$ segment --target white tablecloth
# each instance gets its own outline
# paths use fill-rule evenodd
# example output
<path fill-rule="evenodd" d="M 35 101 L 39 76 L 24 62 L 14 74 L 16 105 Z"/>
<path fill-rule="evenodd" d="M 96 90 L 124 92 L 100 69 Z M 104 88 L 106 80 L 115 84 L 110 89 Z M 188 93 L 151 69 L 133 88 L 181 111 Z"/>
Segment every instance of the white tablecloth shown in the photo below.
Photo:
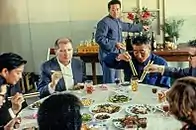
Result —
<path fill-rule="evenodd" d="M 121 105 L 123 109 L 118 113 L 113 115 L 113 118 L 125 115 L 126 113 L 124 108 L 125 108 L 131 104 L 159 104 L 158 99 L 157 101 L 156 95 L 152 93 L 152 88 L 155 88 L 155 86 L 148 85 L 144 84 L 139 84 L 139 87 L 137 92 L 132 92 L 131 89 L 127 88 L 128 92 L 129 90 L 129 94 L 132 98 L 132 99 L 130 103 L 123 104 Z M 172 117 L 156 116 L 150 116 L 148 119 L 148 121 L 146 130 L 179 130 L 181 127 L 181 123 Z M 117 88 L 117 86 L 113 84 L 108 84 L 108 90 L 102 90 L 98 87 L 101 85 L 97 85 L 95 91 L 91 94 L 87 94 L 84 92 L 71 92 L 74 94 L 78 96 L 79 97 L 89 97 L 94 99 L 95 101 L 94 105 L 95 104 L 100 103 L 107 102 L 108 96 L 112 94 Z M 28 126 L 32 126 L 37 125 L 37 123 L 36 119 L 27 119 L 26 117 L 36 114 L 37 110 L 32 110 L 27 107 L 20 113 L 20 115 L 22 118 L 21 128 Z M 113 124 L 111 120 L 108 122 L 109 130 L 118 130 Z M 81 110 L 82 114 L 84 112 L 89 112 L 89 108 L 82 108 Z M 157 87 L 159 90 L 163 88 L 161 88 Z"/>

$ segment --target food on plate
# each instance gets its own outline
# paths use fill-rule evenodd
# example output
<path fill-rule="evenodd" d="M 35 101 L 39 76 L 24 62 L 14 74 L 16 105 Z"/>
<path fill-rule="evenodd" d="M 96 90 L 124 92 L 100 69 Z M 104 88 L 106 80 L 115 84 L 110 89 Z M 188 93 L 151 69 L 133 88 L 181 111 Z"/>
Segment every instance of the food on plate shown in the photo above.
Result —
<path fill-rule="evenodd" d="M 41 101 L 40 103 L 39 101 L 34 103 L 30 106 L 33 108 L 39 108 L 41 104 Z"/>
<path fill-rule="evenodd" d="M 127 102 L 131 100 L 132 99 L 127 96 L 120 94 L 122 95 L 113 95 L 109 97 L 109 101 L 115 103 L 123 103 Z"/>
<path fill-rule="evenodd" d="M 107 113 L 111 114 L 114 113 L 119 112 L 121 107 L 117 105 L 109 104 L 110 103 L 106 104 L 102 104 L 98 105 L 92 109 L 92 112 L 95 113 Z"/>
<path fill-rule="evenodd" d="M 78 84 L 74 86 L 73 89 L 74 90 L 79 90 L 84 89 L 84 84 Z"/>
<path fill-rule="evenodd" d="M 101 120 L 106 120 L 110 118 L 110 115 L 107 113 L 99 113 L 94 116 L 96 118 L 94 119 Z"/>
<path fill-rule="evenodd" d="M 89 98 L 83 98 L 82 97 L 81 102 L 83 105 L 84 106 L 86 107 L 92 105 L 94 101 L 93 99 Z"/>
<path fill-rule="evenodd" d="M 134 128 L 136 125 L 139 129 L 140 127 L 142 128 L 146 128 L 147 126 L 147 118 L 145 117 L 139 118 L 139 116 L 135 115 L 127 115 L 123 118 L 113 119 L 114 126 L 117 122 L 118 123 L 121 125 L 117 127 L 124 128 L 127 126 L 129 126 L 129 128 Z"/>
<path fill-rule="evenodd" d="M 87 113 L 83 113 L 82 116 L 82 121 L 84 122 L 88 122 L 92 120 L 92 116 L 91 115 Z"/>
<path fill-rule="evenodd" d="M 154 112 L 156 108 L 150 105 L 144 104 L 135 104 L 137 105 L 132 105 L 126 108 L 126 111 L 131 114 L 131 113 L 136 114 L 148 114 Z"/>

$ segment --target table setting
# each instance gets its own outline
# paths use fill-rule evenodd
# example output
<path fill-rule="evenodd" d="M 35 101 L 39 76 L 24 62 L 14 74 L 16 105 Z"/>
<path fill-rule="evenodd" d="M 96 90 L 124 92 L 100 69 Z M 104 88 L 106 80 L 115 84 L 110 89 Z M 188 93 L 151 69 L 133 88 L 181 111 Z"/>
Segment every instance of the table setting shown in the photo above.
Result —
<path fill-rule="evenodd" d="M 62 93 L 71 93 L 77 96 L 81 101 L 83 105 L 81 108 L 81 112 L 83 121 L 83 124 L 81 130 L 94 130 L 94 128 L 98 128 L 95 130 L 157 130 L 179 130 L 182 126 L 181 122 L 177 121 L 171 114 L 168 114 L 169 109 L 168 104 L 166 104 L 164 92 L 168 90 L 167 89 L 145 84 L 138 83 L 137 90 L 132 90 L 133 85 L 127 82 L 122 84 L 106 84 L 102 85 L 102 84 L 95 85 L 89 84 L 90 86 L 86 86 L 82 89 L 78 90 L 69 90 Z M 45 99 L 41 99 L 30 105 L 27 108 L 23 109 L 19 115 L 22 119 L 21 126 L 20 130 L 23 130 L 28 127 L 37 127 L 37 112 L 40 105 Z M 91 86 L 91 89 L 87 89 Z"/>

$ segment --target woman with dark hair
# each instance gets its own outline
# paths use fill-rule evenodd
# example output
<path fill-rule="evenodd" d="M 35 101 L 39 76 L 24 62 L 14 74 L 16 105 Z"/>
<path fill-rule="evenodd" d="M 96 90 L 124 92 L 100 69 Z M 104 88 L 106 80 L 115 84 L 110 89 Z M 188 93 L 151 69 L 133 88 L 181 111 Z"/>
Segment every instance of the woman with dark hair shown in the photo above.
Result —
<path fill-rule="evenodd" d="M 80 101 L 77 97 L 71 94 L 66 93 L 58 93 L 52 95 L 43 102 L 40 107 L 38 111 L 38 122 L 39 130 L 80 130 L 82 121 L 80 111 L 81 102 Z"/>
<path fill-rule="evenodd" d="M 181 130 L 196 130 L 196 78 L 192 77 L 185 77 L 177 80 L 176 80 L 171 88 L 167 93 L 167 100 L 170 106 L 170 110 L 171 112 L 178 120 L 183 122 L 186 123 Z"/>
<path fill-rule="evenodd" d="M 1 99 L 5 101 L 7 100 L 5 91 L 7 91 L 7 88 L 14 85 L 19 81 L 22 76 L 22 73 L 24 69 L 24 66 L 27 62 L 20 56 L 14 53 L 4 53 L 0 55 L 0 87 L 3 91 L 4 94 L 1 93 Z M 13 118 L 15 119 L 16 116 L 21 109 L 22 108 L 22 104 L 24 101 L 22 94 L 17 93 L 12 97 L 11 102 L 12 103 L 8 102 L 4 103 L 5 104 L 1 103 L 0 112 L 0 126 L 4 126 Z"/>

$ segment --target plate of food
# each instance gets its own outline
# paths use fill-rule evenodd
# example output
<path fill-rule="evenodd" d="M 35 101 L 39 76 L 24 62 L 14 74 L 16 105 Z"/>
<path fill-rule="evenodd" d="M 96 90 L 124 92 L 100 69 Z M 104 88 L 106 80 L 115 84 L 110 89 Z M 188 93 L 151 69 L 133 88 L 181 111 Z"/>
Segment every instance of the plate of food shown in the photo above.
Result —
<path fill-rule="evenodd" d="M 124 130 L 126 128 L 137 128 L 135 129 L 142 128 L 146 128 L 147 126 L 147 117 L 142 117 L 142 118 L 137 115 L 126 115 L 126 116 L 118 118 L 115 118 L 112 120 L 113 124 L 116 128 Z"/>
<path fill-rule="evenodd" d="M 114 94 L 110 96 L 109 95 L 108 101 L 114 103 L 127 103 L 131 101 L 133 99 L 128 96 L 124 94 Z"/>
<path fill-rule="evenodd" d="M 108 103 L 102 103 L 100 104 L 96 104 L 90 107 L 89 110 L 90 112 L 94 114 L 99 113 L 106 113 L 113 114 L 118 112 L 122 109 L 121 106 L 117 105 L 118 104 Z"/>
<path fill-rule="evenodd" d="M 157 109 L 158 108 L 154 106 L 156 105 L 142 104 L 133 104 L 129 106 L 124 110 L 128 113 L 131 114 L 140 114 L 141 115 L 150 114 L 154 113 Z"/>
<path fill-rule="evenodd" d="M 85 113 L 83 113 L 82 116 L 82 122 L 88 122 L 92 121 L 93 118 L 91 114 Z"/>
<path fill-rule="evenodd" d="M 29 108 L 33 110 L 35 110 L 39 109 L 39 108 L 41 104 L 41 102 L 39 101 L 35 102 L 33 104 L 29 105 Z"/>
<path fill-rule="evenodd" d="M 96 119 L 98 121 L 108 121 L 111 117 L 111 115 L 107 113 L 98 113 L 94 115 L 94 119 Z"/>
<path fill-rule="evenodd" d="M 108 128 L 107 124 L 106 124 L 101 121 L 93 121 L 88 123 L 82 124 L 81 130 L 106 130 L 107 129 L 108 130 Z"/>
<path fill-rule="evenodd" d="M 88 107 L 92 105 L 92 104 L 96 101 L 92 99 L 87 97 L 82 97 L 80 100 L 83 106 L 84 107 Z"/>

